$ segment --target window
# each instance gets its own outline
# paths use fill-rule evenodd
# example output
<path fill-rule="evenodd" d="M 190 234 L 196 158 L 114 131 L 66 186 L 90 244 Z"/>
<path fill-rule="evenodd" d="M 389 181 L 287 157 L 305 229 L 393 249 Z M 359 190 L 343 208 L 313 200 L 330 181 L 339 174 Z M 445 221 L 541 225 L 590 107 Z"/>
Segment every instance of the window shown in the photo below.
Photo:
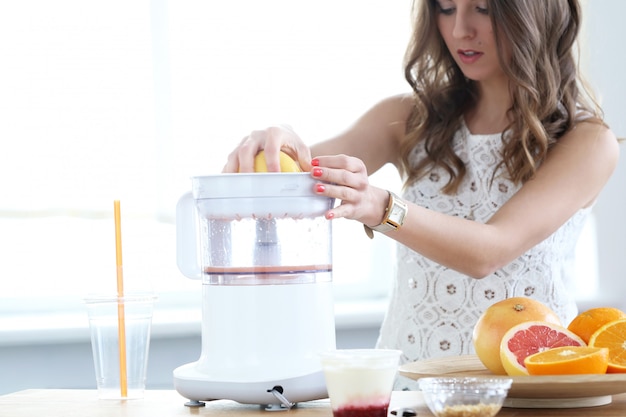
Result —
<path fill-rule="evenodd" d="M 410 2 L 362 1 L 357 0 L 300 2 L 286 0 L 202 1 L 168 2 L 164 0 L 96 3 L 64 0 L 52 2 L 42 0 L 12 3 L 0 19 L 0 52 L 5 59 L 0 72 L 0 110 L 3 115 L 0 131 L 5 148 L 0 155 L 2 194 L 0 201 L 0 239 L 2 287 L 0 313 L 62 311 L 80 308 L 80 298 L 91 291 L 115 291 L 113 200 L 121 200 L 124 267 L 127 290 L 148 287 L 159 293 L 161 307 L 200 296 L 199 283 L 183 277 L 176 269 L 174 211 L 179 196 L 190 189 L 189 176 L 220 172 L 228 152 L 251 130 L 275 123 L 289 123 L 311 144 L 342 129 L 380 98 L 406 90 L 400 65 L 408 36 Z M 385 296 L 390 270 L 378 262 L 381 250 L 392 255 L 389 239 L 368 240 L 359 226 L 343 220 L 335 223 L 335 279 L 340 297 Z M 398 176 L 387 167 L 373 178 L 389 188 L 399 188 Z"/>

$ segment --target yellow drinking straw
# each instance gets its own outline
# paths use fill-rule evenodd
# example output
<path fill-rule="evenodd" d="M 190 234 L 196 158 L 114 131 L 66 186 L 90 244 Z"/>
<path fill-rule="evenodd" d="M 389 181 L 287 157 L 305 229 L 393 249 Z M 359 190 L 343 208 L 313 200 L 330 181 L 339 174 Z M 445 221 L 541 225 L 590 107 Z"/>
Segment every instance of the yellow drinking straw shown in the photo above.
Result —
<path fill-rule="evenodd" d="M 124 303 L 123 299 L 124 295 L 122 259 L 121 232 L 120 205 L 120 200 L 114 200 L 115 231 L 116 241 L 116 255 L 117 277 L 118 316 L 118 339 L 120 364 L 120 378 L 121 398 L 127 397 L 127 377 L 126 354 L 125 318 Z"/>

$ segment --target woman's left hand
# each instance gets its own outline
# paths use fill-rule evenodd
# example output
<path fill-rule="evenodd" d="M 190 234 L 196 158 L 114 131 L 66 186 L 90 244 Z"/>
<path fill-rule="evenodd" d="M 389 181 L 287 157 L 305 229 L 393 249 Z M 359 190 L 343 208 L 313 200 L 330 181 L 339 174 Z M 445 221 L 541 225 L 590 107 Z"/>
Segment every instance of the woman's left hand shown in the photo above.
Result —
<path fill-rule="evenodd" d="M 312 160 L 313 167 L 311 173 L 313 177 L 324 182 L 316 184 L 315 192 L 320 195 L 335 198 L 341 202 L 325 214 L 327 219 L 342 218 L 353 219 L 368 225 L 378 225 L 383 217 L 388 198 L 388 191 L 369 185 L 368 174 L 365 164 L 360 159 L 344 155 L 335 155 L 333 156 L 319 156 Z"/>

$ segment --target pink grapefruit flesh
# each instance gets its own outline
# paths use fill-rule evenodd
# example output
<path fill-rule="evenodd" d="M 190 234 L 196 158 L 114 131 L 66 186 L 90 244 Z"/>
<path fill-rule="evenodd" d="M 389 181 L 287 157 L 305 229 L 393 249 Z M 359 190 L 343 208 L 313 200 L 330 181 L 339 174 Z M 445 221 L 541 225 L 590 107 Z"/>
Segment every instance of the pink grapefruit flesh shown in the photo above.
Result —
<path fill-rule="evenodd" d="M 514 326 L 505 333 L 500 346 L 500 358 L 505 369 L 508 375 L 529 375 L 524 364 L 524 360 L 527 356 L 553 348 L 567 346 L 586 346 L 585 342 L 577 335 L 562 326 L 546 322 L 538 321 L 527 321 Z"/>

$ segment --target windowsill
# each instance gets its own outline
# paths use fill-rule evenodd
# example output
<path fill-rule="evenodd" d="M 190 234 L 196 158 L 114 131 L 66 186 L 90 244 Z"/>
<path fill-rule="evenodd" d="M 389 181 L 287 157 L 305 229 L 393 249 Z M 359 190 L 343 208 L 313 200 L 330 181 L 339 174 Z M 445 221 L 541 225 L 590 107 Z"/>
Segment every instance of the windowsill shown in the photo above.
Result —
<path fill-rule="evenodd" d="M 61 313 L 22 314 L 0 317 L 0 346 L 13 346 L 43 344 L 58 344 L 82 342 L 87 342 L 90 338 L 88 323 L 86 312 L 69 311 Z M 201 332 L 201 308 L 172 308 L 155 309 L 152 326 L 151 337 L 156 338 L 170 338 L 199 336 Z M 371 327 L 379 327 L 383 319 L 387 304 L 387 300 L 382 298 L 368 300 L 336 302 L 335 307 L 336 330 L 357 329 Z"/>
<path fill-rule="evenodd" d="M 71 311 L 59 313 L 53 313 L 41 312 L 37 314 L 25 313 L 0 317 L 0 347 L 7 346 L 18 346 L 42 344 L 57 344 L 87 342 L 90 337 L 86 312 Z M 335 302 L 335 324 L 337 330 L 344 330 L 380 327 L 387 307 L 387 298 L 378 298 L 355 300 L 346 300 Z M 201 329 L 201 308 L 177 308 L 172 306 L 167 308 L 155 309 L 153 320 L 151 336 L 156 338 L 200 337 Z M 598 296 L 592 299 L 578 299 L 579 311 L 600 305 L 613 305 L 626 310 L 626 304 L 614 298 Z"/>

